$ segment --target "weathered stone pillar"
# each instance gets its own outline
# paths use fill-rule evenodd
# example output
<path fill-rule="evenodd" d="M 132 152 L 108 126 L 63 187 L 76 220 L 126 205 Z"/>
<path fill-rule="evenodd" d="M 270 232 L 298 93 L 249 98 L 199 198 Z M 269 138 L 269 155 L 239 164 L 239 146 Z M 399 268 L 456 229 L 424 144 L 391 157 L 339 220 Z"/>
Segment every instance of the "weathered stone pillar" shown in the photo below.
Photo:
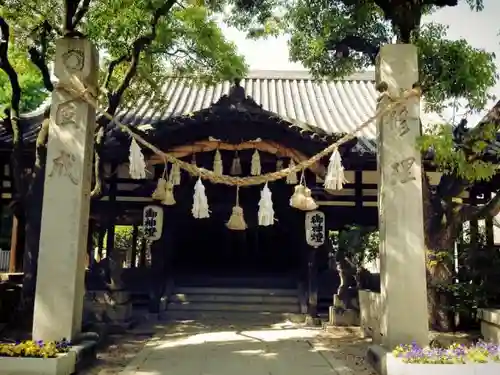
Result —
<path fill-rule="evenodd" d="M 33 336 L 34 340 L 59 340 L 63 338 L 72 339 L 81 329 L 84 289 L 85 259 L 89 218 L 93 140 L 96 117 L 94 108 L 81 99 L 76 98 L 64 90 L 56 88 L 53 92 L 48 141 L 44 192 L 36 293 L 34 313 Z M 70 85 L 75 76 L 84 83 L 90 93 L 95 92 L 98 84 L 98 53 L 94 46 L 84 38 L 62 38 L 56 42 L 55 74 L 63 85 Z"/>
<path fill-rule="evenodd" d="M 421 134 L 419 122 L 420 110 L 419 98 L 414 97 L 400 111 L 384 116 L 378 123 L 378 162 L 379 182 L 378 197 L 380 241 L 381 303 L 381 325 L 382 343 L 388 350 L 397 345 L 414 341 L 422 345 L 428 345 L 428 322 L 423 211 L 421 173 L 422 175 L 421 155 L 416 145 L 417 137 Z M 385 83 L 391 97 L 399 97 L 403 91 L 411 89 L 413 84 L 418 81 L 418 70 L 417 47 L 406 44 L 384 45 L 380 51 L 376 68 L 377 84 Z M 380 100 L 380 107 L 388 105 L 390 99 L 386 96 Z"/>

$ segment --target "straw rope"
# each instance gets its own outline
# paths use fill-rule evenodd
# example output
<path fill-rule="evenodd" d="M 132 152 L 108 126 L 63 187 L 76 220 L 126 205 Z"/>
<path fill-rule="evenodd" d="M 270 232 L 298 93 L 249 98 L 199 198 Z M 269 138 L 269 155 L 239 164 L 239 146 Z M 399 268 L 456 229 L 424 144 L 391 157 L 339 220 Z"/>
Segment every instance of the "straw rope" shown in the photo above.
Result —
<path fill-rule="evenodd" d="M 285 178 L 291 173 L 300 171 L 308 168 L 332 152 L 344 143 L 354 138 L 357 133 L 379 118 L 392 112 L 399 108 L 411 97 L 420 96 L 420 89 L 413 89 L 406 92 L 399 98 L 390 103 L 387 107 L 378 111 L 372 116 L 360 125 L 351 133 L 344 136 L 320 152 L 308 159 L 298 163 L 295 166 L 262 175 L 254 176 L 242 177 L 223 175 L 217 175 L 211 171 L 183 161 L 169 154 L 164 152 L 132 131 L 128 126 L 118 121 L 116 117 L 111 115 L 100 107 L 96 99 L 80 81 L 70 85 L 61 83 L 57 84 L 56 89 L 61 89 L 74 96 L 83 100 L 93 107 L 97 112 L 116 124 L 119 128 L 127 133 L 139 143 L 170 163 L 175 164 L 193 176 L 202 178 L 216 184 L 223 184 L 231 186 L 250 186 L 259 185 Z"/>

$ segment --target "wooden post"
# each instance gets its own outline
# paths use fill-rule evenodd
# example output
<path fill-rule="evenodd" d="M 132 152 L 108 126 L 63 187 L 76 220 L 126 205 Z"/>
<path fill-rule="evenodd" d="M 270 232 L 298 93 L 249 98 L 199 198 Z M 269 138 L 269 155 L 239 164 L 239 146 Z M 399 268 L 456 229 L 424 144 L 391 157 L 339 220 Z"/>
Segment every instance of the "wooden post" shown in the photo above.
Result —
<path fill-rule="evenodd" d="M 140 254 L 139 267 L 144 268 L 142 267 L 146 267 L 146 250 L 147 242 L 145 238 L 143 238 L 142 241 L 141 249 L 140 250 Z"/>
<path fill-rule="evenodd" d="M 116 197 L 117 193 L 117 180 L 118 166 L 115 162 L 111 166 L 111 176 L 109 180 L 109 200 L 108 204 L 109 208 L 107 219 L 107 227 L 106 250 L 106 257 L 110 257 L 112 252 L 113 252 L 115 240 L 115 230 L 117 211 Z"/>
<path fill-rule="evenodd" d="M 308 315 L 312 318 L 317 318 L 318 292 L 318 274 L 317 253 L 317 249 L 312 248 L 308 247 L 309 252 L 308 257 Z"/>
<path fill-rule="evenodd" d="M 18 243 L 19 231 L 18 219 L 16 215 L 13 215 L 12 223 L 11 238 L 10 254 L 9 265 L 9 273 L 15 273 L 17 270 L 18 252 L 18 248 L 20 244 Z"/>
<path fill-rule="evenodd" d="M 139 231 L 138 230 L 138 225 L 134 224 L 133 228 L 132 243 L 131 265 L 131 268 L 135 268 L 136 267 L 137 255 L 137 244 Z"/>

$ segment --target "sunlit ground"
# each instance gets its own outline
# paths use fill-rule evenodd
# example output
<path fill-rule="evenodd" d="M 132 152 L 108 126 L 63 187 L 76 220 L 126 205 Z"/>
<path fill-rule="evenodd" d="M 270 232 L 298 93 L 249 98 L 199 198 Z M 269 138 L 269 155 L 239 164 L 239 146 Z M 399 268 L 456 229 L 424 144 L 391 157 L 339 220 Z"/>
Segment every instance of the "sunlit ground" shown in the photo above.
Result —
<path fill-rule="evenodd" d="M 129 365 L 122 375 L 246 375 L 318 375 L 337 374 L 348 375 L 361 373 L 350 368 L 348 364 L 335 358 L 336 351 L 327 340 L 323 340 L 325 332 L 318 328 L 308 328 L 288 322 L 277 324 L 231 324 L 223 321 L 208 323 L 202 323 L 194 321 L 185 321 L 172 324 L 162 333 L 153 338 L 146 347 Z"/>

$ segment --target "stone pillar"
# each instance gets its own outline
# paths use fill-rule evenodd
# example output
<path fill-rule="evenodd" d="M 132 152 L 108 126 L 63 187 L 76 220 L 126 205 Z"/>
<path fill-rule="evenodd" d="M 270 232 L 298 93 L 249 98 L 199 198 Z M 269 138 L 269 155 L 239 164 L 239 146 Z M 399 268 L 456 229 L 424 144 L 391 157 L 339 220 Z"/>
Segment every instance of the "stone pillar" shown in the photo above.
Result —
<path fill-rule="evenodd" d="M 381 330 L 383 346 L 391 350 L 394 346 L 415 341 L 421 345 L 428 345 L 428 320 L 424 233 L 423 226 L 422 175 L 421 155 L 416 145 L 417 138 L 420 134 L 420 108 L 419 99 L 415 97 L 408 102 L 406 106 L 394 113 L 384 116 L 378 123 L 378 165 L 379 183 L 378 196 L 380 243 L 381 301 Z M 377 84 L 386 83 L 387 92 L 392 98 L 399 97 L 403 91 L 411 89 L 413 84 L 418 82 L 418 70 L 417 49 L 414 45 L 401 44 L 383 45 L 379 54 L 376 69 Z M 380 101 L 380 107 L 386 106 L 391 100 L 384 94 Z"/>
<path fill-rule="evenodd" d="M 59 340 L 63 338 L 72 339 L 81 329 L 84 292 L 85 259 L 89 218 L 91 179 L 93 154 L 93 141 L 96 119 L 96 113 L 93 107 L 63 90 L 56 88 L 52 94 L 52 101 L 48 141 L 39 254 L 36 292 L 34 311 L 33 336 L 34 340 Z M 98 82 L 98 53 L 94 46 L 84 38 L 62 38 L 56 42 L 55 73 L 61 84 L 70 84 L 75 77 L 84 83 L 90 93 L 95 93 Z"/>

